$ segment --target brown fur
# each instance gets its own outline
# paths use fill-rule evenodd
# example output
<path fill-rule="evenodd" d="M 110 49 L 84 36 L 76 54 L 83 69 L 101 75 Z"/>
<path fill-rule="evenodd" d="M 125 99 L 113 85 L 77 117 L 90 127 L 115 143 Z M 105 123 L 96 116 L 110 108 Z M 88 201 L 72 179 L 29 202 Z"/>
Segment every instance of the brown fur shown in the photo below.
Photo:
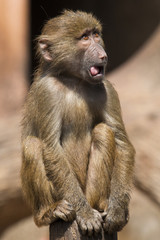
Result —
<path fill-rule="evenodd" d="M 103 41 L 100 36 L 96 38 L 94 34 L 95 28 L 101 35 L 101 24 L 90 14 L 79 12 L 65 11 L 62 15 L 49 21 L 45 26 L 40 37 L 38 38 L 39 46 L 40 64 L 33 84 L 28 95 L 24 110 L 24 115 L 22 123 L 22 151 L 23 159 L 21 173 L 23 191 L 33 211 L 35 222 L 38 226 L 50 224 L 60 218 L 66 221 L 71 221 L 76 218 L 77 222 L 84 233 L 92 234 L 93 231 L 100 232 L 102 224 L 106 231 L 112 232 L 121 230 L 128 220 L 128 206 L 133 173 L 134 157 L 134 150 L 127 136 L 122 119 L 120 106 L 118 96 L 111 84 L 102 76 L 95 81 L 94 77 L 86 77 L 88 73 L 88 67 L 92 58 L 91 64 L 103 63 L 105 67 L 106 61 L 106 55 L 103 49 Z M 89 34 L 89 40 L 85 41 L 81 36 L 85 33 Z"/>

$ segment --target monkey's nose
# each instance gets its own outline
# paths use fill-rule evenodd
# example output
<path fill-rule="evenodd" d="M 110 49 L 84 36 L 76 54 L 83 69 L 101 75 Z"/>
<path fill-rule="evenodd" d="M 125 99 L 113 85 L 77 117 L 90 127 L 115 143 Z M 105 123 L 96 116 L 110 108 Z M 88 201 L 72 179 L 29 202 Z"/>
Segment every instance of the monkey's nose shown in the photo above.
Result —
<path fill-rule="evenodd" d="M 107 61 L 108 57 L 106 53 L 104 52 L 102 53 L 100 53 L 99 56 L 100 59 L 103 60 Z"/>

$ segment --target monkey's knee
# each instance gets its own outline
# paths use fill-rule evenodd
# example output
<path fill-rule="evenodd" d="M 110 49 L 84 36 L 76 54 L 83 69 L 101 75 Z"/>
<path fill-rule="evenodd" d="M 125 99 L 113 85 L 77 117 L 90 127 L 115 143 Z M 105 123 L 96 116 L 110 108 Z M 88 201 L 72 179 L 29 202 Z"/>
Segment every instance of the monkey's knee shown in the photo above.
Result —
<path fill-rule="evenodd" d="M 108 151 L 113 152 L 115 152 L 115 141 L 114 134 L 111 128 L 104 123 L 99 123 L 101 124 L 96 125 L 94 129 L 93 128 L 92 139 L 93 147 L 97 147 L 100 151 L 103 148 L 108 148 Z"/>
<path fill-rule="evenodd" d="M 100 123 L 96 125 L 93 130 L 93 138 L 99 139 L 103 137 L 107 137 L 114 138 L 114 134 L 111 128 L 104 123 Z"/>

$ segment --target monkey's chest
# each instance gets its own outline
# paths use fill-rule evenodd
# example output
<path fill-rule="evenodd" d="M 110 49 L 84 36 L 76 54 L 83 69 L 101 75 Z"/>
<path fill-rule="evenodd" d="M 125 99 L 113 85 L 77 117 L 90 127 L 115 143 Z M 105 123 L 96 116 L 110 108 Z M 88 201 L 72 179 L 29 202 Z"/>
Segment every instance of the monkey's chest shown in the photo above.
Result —
<path fill-rule="evenodd" d="M 96 104 L 96 102 L 90 103 L 91 104 L 86 103 L 83 99 L 78 98 L 74 98 L 70 96 L 66 96 L 68 97 L 65 100 L 65 110 L 63 115 L 62 124 L 62 138 L 63 140 L 67 140 L 69 138 L 77 139 L 81 139 L 87 136 L 92 134 L 92 131 L 95 125 L 103 121 L 103 113 L 100 109 Z"/>
<path fill-rule="evenodd" d="M 69 161 L 81 184 L 82 188 L 85 186 L 87 168 L 89 159 L 91 146 L 92 136 L 92 132 L 94 128 L 98 123 L 103 121 L 103 117 L 101 111 L 98 111 L 98 107 L 93 106 L 89 105 L 82 99 L 71 97 L 73 98 L 65 99 L 65 110 L 63 115 L 61 133 L 61 144 L 64 150 L 65 155 L 68 156 Z M 83 174 L 79 174 L 79 169 L 83 169 Z"/>

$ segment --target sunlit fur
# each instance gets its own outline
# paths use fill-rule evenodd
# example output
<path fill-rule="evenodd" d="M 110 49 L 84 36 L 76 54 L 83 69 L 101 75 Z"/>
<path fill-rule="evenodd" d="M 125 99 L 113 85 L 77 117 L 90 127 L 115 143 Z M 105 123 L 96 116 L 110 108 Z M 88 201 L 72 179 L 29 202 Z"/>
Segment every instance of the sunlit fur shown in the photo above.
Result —
<path fill-rule="evenodd" d="M 73 70 L 82 71 L 81 66 L 86 70 L 87 61 L 91 61 L 91 56 L 89 51 L 85 65 L 83 57 L 87 51 L 78 48 L 78 39 L 86 29 L 97 28 L 101 32 L 101 25 L 92 15 L 82 12 L 65 11 L 59 17 L 49 20 L 42 31 L 42 35 L 38 38 L 39 46 L 40 63 L 33 83 L 27 97 L 23 112 L 22 129 L 22 166 L 21 170 L 22 186 L 24 194 L 32 210 L 35 222 L 37 226 L 48 225 L 60 218 L 66 221 L 73 221 L 75 218 L 83 233 L 88 233 L 89 237 L 95 232 L 100 232 L 102 227 L 110 233 L 121 230 L 128 220 L 128 209 L 134 164 L 134 149 L 127 136 L 121 114 L 121 110 L 118 95 L 110 82 L 105 79 L 95 85 L 79 77 L 82 75 L 77 72 L 78 78 Z M 94 53 L 94 65 L 99 61 L 97 53 Z M 103 215 L 103 220 L 100 213 L 100 211 Z M 102 46 L 101 42 L 98 43 Z"/>

